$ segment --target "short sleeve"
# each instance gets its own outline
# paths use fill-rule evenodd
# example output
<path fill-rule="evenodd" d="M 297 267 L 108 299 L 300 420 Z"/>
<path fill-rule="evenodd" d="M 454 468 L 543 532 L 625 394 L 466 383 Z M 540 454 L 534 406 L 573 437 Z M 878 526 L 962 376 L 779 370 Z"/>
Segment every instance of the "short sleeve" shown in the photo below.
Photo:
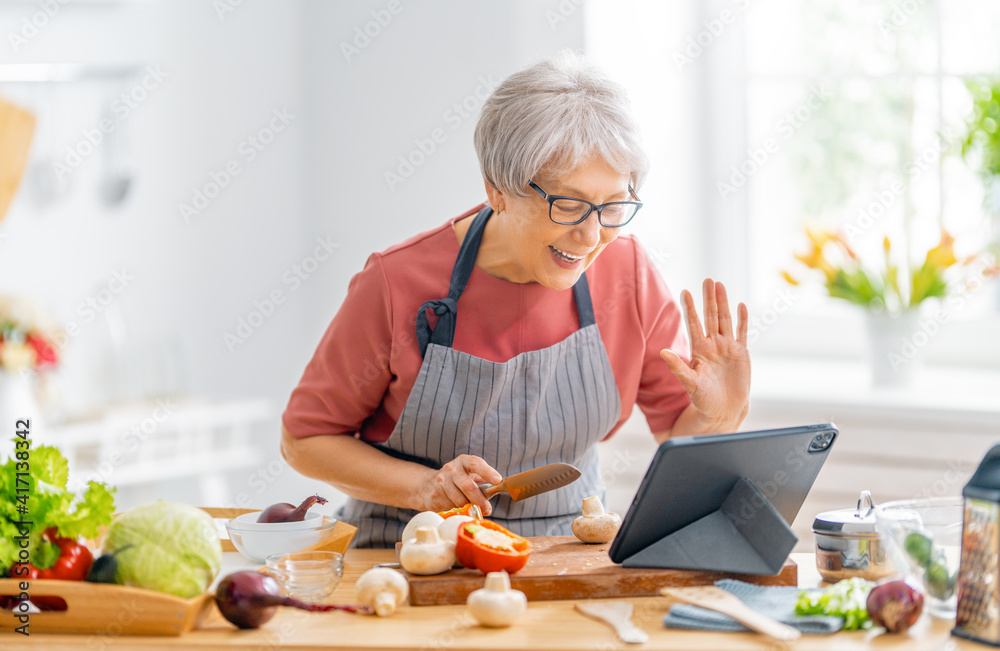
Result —
<path fill-rule="evenodd" d="M 359 431 L 364 420 L 373 414 L 381 403 L 392 375 L 389 363 L 393 332 L 390 296 L 380 255 L 370 256 L 363 270 L 351 279 L 346 298 L 324 334 L 298 385 L 293 391 L 282 418 L 283 425 L 294 437 L 301 438 L 325 434 L 353 434 Z"/>
<path fill-rule="evenodd" d="M 636 239 L 635 244 L 637 303 L 640 322 L 645 341 L 640 382 L 637 394 L 636 403 L 643 412 L 653 433 L 660 433 L 671 429 L 678 416 L 690 403 L 690 399 L 682 384 L 670 370 L 659 354 L 660 350 L 668 347 L 688 362 L 690 358 L 690 347 L 683 330 L 683 320 L 681 310 L 647 254 Z"/>

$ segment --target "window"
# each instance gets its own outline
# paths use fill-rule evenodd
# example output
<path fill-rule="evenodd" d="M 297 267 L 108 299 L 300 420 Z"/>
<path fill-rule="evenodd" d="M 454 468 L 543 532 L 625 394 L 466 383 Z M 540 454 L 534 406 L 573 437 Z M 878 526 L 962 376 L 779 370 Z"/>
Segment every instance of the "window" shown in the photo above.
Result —
<path fill-rule="evenodd" d="M 1000 227 L 984 208 L 984 184 L 958 152 L 972 102 L 965 79 L 1000 76 L 1000 4 L 986 0 L 822 0 L 810 2 L 745 1 L 677 2 L 670 9 L 643 4 L 594 2 L 588 5 L 588 52 L 627 81 L 655 165 L 680 178 L 650 175 L 672 194 L 644 187 L 642 195 L 652 209 L 657 198 L 671 206 L 679 204 L 692 211 L 670 217 L 699 224 L 687 230 L 652 222 L 637 232 L 646 244 L 685 236 L 700 261 L 675 259 L 678 268 L 661 268 L 670 283 L 672 273 L 687 287 L 695 287 L 702 273 L 724 278 L 749 305 L 752 317 L 781 306 L 783 316 L 774 323 L 758 322 L 756 352 L 780 354 L 864 355 L 862 310 L 826 297 L 820 283 L 793 260 L 792 252 L 805 249 L 804 224 L 813 222 L 845 229 L 852 244 L 865 259 L 881 259 L 883 236 L 889 235 L 898 253 L 908 245 L 913 259 L 937 242 L 942 225 L 957 237 L 958 255 L 977 251 L 996 238 Z M 927 349 L 929 359 L 1000 364 L 1000 347 L 982 350 L 991 329 L 1000 328 L 1000 282 L 978 286 Z M 657 121 L 649 106 L 683 106 L 662 114 L 687 122 L 649 131 L 648 125 Z M 785 268 L 809 279 L 793 289 L 779 275 Z M 626 29 L 636 32 L 628 47 L 620 47 Z"/>

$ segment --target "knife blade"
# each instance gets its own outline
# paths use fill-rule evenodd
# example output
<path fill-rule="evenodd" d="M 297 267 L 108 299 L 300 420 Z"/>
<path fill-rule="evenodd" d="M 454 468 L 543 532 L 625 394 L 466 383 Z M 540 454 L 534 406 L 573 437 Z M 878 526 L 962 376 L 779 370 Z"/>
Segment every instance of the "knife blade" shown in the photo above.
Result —
<path fill-rule="evenodd" d="M 555 463 L 507 476 L 498 485 L 478 484 L 488 500 L 499 492 L 507 492 L 515 502 L 563 487 L 571 483 L 581 476 L 580 471 L 572 465 L 564 463 Z"/>

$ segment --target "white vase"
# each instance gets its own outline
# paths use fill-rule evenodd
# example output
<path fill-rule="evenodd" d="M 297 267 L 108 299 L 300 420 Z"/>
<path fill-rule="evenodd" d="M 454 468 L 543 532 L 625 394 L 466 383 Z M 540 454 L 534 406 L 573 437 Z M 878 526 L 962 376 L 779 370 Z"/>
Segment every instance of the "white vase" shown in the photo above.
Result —
<path fill-rule="evenodd" d="M 867 324 L 869 343 L 869 360 L 871 365 L 873 385 L 877 387 L 899 388 L 912 385 L 922 365 L 924 347 L 930 341 L 930 335 L 920 328 L 919 310 L 909 310 L 898 315 L 867 312 Z"/>
<path fill-rule="evenodd" d="M 30 420 L 30 431 L 32 435 L 37 435 L 42 427 L 42 411 L 35 393 L 35 382 L 30 378 L 17 373 L 5 372 L 0 371 L 0 431 L 7 432 L 14 432 L 17 420 Z"/>

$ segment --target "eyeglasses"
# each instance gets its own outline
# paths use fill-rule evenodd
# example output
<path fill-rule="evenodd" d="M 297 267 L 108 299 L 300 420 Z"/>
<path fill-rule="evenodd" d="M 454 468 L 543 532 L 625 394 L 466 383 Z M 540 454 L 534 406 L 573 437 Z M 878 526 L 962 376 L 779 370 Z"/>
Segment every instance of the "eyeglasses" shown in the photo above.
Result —
<path fill-rule="evenodd" d="M 637 201 L 618 201 L 597 205 L 585 200 L 566 196 L 549 195 L 531 180 L 527 183 L 549 203 L 549 218 L 555 223 L 562 225 L 575 225 L 584 222 L 593 211 L 597 211 L 599 221 L 602 226 L 610 228 L 618 228 L 627 224 L 643 205 L 629 184 L 628 189 L 631 195 Z"/>

